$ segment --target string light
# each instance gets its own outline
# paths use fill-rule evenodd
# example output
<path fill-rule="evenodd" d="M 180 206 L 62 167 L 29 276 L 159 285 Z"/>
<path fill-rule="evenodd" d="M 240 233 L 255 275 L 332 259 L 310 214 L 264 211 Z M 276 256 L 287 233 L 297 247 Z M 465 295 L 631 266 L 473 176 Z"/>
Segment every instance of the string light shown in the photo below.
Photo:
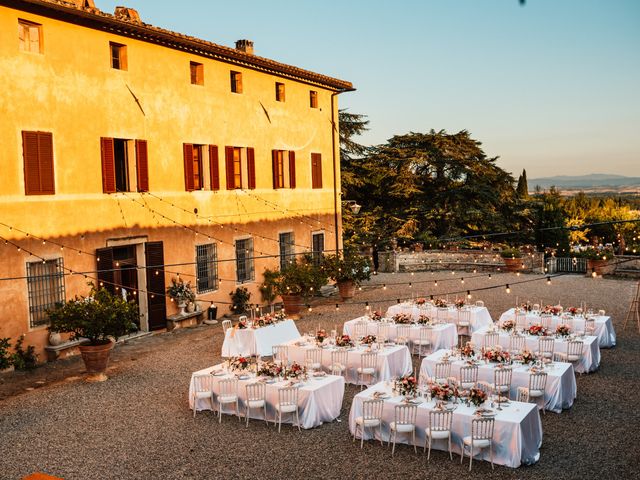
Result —
<path fill-rule="evenodd" d="M 340 310 L 339 304 L 336 304 L 335 306 L 335 310 L 338 311 Z"/>
<path fill-rule="evenodd" d="M 469 299 L 473 298 L 472 297 L 470 290 L 467 290 L 467 298 Z"/>
<path fill-rule="evenodd" d="M 508 295 L 511 291 L 509 284 L 506 284 L 506 293 L 508 293 Z"/>
<path fill-rule="evenodd" d="M 547 285 L 551 285 L 551 278 L 547 276 L 546 279 L 546 281 Z"/>

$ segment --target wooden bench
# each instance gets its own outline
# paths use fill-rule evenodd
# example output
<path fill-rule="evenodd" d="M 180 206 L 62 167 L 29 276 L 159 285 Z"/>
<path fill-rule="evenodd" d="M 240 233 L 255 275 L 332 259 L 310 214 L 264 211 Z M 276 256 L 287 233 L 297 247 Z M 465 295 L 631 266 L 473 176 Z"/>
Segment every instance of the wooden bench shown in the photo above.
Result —
<path fill-rule="evenodd" d="M 47 355 L 47 361 L 52 362 L 58 359 L 61 352 L 65 351 L 72 348 L 89 343 L 89 340 L 85 338 L 81 338 L 76 340 L 64 342 L 58 345 L 49 345 L 44 347 Z"/>
<path fill-rule="evenodd" d="M 203 315 L 204 315 L 205 311 L 200 309 L 199 311 L 189 312 L 182 314 L 175 314 L 167 317 L 167 331 L 171 331 L 176 328 L 179 328 L 181 322 L 195 318 L 198 324 L 202 323 L 203 318 L 198 318 Z"/>

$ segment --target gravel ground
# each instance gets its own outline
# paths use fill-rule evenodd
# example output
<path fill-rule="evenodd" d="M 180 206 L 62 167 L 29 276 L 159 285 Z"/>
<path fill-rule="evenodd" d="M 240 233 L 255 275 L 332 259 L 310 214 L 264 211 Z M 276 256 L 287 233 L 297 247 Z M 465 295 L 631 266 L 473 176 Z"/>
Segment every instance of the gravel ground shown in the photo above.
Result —
<path fill-rule="evenodd" d="M 221 426 L 210 412 L 199 413 L 194 420 L 188 407 L 187 392 L 191 372 L 221 362 L 222 327 L 202 326 L 149 337 L 121 345 L 114 352 L 109 381 L 99 384 L 83 383 L 81 361 L 77 358 L 41 368 L 34 373 L 5 376 L 0 384 L 0 479 L 16 479 L 38 470 L 69 479 L 287 478 L 403 478 L 455 478 L 544 479 L 595 478 L 606 475 L 622 478 L 640 478 L 637 465 L 640 440 L 640 417 L 633 393 L 639 390 L 640 335 L 632 326 L 624 333 L 621 326 L 635 290 L 635 282 L 567 276 L 555 279 L 550 287 L 543 280 L 513 287 L 510 295 L 502 289 L 484 291 L 477 297 L 485 301 L 494 319 L 515 302 L 515 298 L 571 305 L 585 300 L 595 308 L 604 308 L 612 316 L 618 336 L 618 347 L 602 351 L 602 363 L 598 372 L 577 377 L 578 397 L 573 408 L 558 415 L 549 412 L 542 418 L 544 437 L 540 460 L 536 465 L 513 469 L 497 466 L 493 473 L 488 462 L 475 462 L 471 475 L 455 456 L 452 463 L 444 452 L 436 451 L 428 465 L 425 457 L 402 445 L 393 460 L 389 450 L 371 442 L 362 450 L 351 442 L 348 426 L 349 409 L 357 388 L 347 385 L 340 421 L 302 432 L 287 425 L 279 435 L 274 427 L 254 420 L 247 429 L 232 417 L 224 417 Z M 446 273 L 379 275 L 354 300 L 371 302 L 377 308 L 394 303 L 399 298 L 436 293 L 432 283 L 416 282 L 446 277 Z M 365 306 L 346 303 L 336 313 L 334 299 L 323 305 L 317 305 L 298 322 L 301 333 L 315 328 L 319 323 L 326 328 L 363 314 Z M 499 284 L 537 277 L 501 274 L 465 281 L 464 289 Z M 460 281 L 439 282 L 440 293 L 460 289 Z M 389 285 L 400 281 L 413 282 L 413 287 Z"/>

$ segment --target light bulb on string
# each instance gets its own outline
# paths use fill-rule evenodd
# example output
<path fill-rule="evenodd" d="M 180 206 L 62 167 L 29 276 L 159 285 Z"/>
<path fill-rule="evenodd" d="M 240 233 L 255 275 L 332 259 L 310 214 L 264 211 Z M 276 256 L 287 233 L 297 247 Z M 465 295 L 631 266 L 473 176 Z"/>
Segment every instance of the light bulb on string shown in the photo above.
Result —
<path fill-rule="evenodd" d="M 546 281 L 547 285 L 551 285 L 551 277 L 547 277 Z"/>
<path fill-rule="evenodd" d="M 383 290 L 386 290 L 387 288 L 386 284 L 383 284 Z"/>
<path fill-rule="evenodd" d="M 467 298 L 469 299 L 473 298 L 472 297 L 470 290 L 467 290 Z"/>
<path fill-rule="evenodd" d="M 506 288 L 505 290 L 508 295 L 511 291 L 509 284 L 508 285 L 507 283 Z"/>
<path fill-rule="evenodd" d="M 369 302 L 365 302 L 365 310 L 368 311 L 370 310 Z"/>
<path fill-rule="evenodd" d="M 461 277 L 461 284 L 464 284 L 464 279 L 465 278 Z"/>
<path fill-rule="evenodd" d="M 437 279 L 435 282 L 434 280 L 434 286 L 437 287 L 438 285 Z"/>
<path fill-rule="evenodd" d="M 335 310 L 338 311 L 340 310 L 339 304 L 336 304 L 335 306 Z"/>

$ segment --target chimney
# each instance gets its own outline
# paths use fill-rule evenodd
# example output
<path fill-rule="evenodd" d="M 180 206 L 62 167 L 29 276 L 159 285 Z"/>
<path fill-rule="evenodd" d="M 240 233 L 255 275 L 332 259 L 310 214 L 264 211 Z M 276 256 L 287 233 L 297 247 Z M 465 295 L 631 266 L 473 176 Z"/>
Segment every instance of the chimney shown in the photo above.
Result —
<path fill-rule="evenodd" d="M 138 13 L 135 9 L 122 6 L 116 6 L 114 14 L 115 18 L 121 20 L 129 21 L 137 23 L 142 23 L 140 17 Z"/>
<path fill-rule="evenodd" d="M 246 53 L 252 55 L 254 54 L 254 46 L 253 41 L 245 39 L 241 39 L 241 40 L 236 41 L 236 47 L 234 47 L 238 50 Z"/>

